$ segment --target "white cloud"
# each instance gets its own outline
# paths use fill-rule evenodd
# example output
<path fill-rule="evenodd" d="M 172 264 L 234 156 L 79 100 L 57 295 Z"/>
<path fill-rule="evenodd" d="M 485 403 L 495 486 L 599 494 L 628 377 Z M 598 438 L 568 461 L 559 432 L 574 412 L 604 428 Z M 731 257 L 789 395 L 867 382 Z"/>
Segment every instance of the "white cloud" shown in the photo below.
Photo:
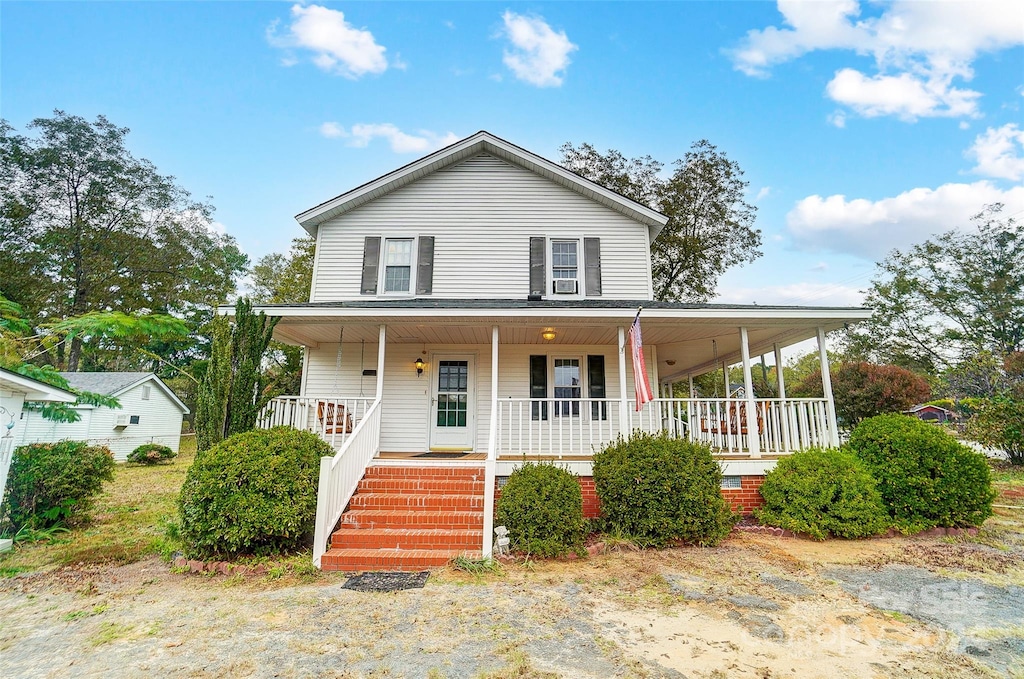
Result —
<path fill-rule="evenodd" d="M 757 193 L 755 198 L 755 202 L 760 201 L 765 198 L 769 196 L 771 192 L 771 186 L 763 186 Z"/>
<path fill-rule="evenodd" d="M 846 127 L 846 111 L 838 110 L 828 116 L 828 121 L 836 127 L 841 129 Z"/>
<path fill-rule="evenodd" d="M 829 264 L 827 262 L 821 261 L 811 267 L 810 266 L 810 270 L 816 272 L 821 272 L 826 270 L 829 268 Z"/>
<path fill-rule="evenodd" d="M 311 61 L 322 70 L 351 79 L 356 79 L 364 75 L 382 73 L 390 66 L 385 56 L 386 48 L 378 44 L 370 31 L 356 28 L 346 21 L 343 12 L 316 5 L 305 6 L 297 4 L 291 7 L 292 20 L 286 35 L 277 35 L 278 21 L 273 22 L 267 30 L 268 41 L 276 47 L 291 50 L 307 50 L 313 53 Z M 282 61 L 285 65 L 295 64 L 297 59 L 290 51 Z"/>
<path fill-rule="evenodd" d="M 420 130 L 415 134 L 405 133 L 391 123 L 355 124 L 348 130 L 336 122 L 324 122 L 319 129 L 321 135 L 328 138 L 345 138 L 349 146 L 362 148 L 368 146 L 374 139 L 381 138 L 387 141 L 392 151 L 396 153 L 405 153 L 426 152 L 449 145 L 459 140 L 459 136 L 451 132 L 441 134 L 426 130 Z"/>
<path fill-rule="evenodd" d="M 555 32 L 541 17 L 527 17 L 507 10 L 503 15 L 504 29 L 502 35 L 508 39 L 512 46 L 504 51 L 503 62 L 513 73 L 519 79 L 539 87 L 559 86 L 563 83 L 564 73 L 570 62 L 569 55 L 579 48 L 568 39 L 564 31 Z"/>
<path fill-rule="evenodd" d="M 787 215 L 787 228 L 797 248 L 810 251 L 825 250 L 848 254 L 876 261 L 881 259 L 893 248 L 903 249 L 949 229 L 968 227 L 972 216 L 980 212 L 984 206 L 994 203 L 1004 203 L 1007 215 L 1024 209 L 1024 185 L 1003 190 L 988 181 L 979 181 L 971 184 L 949 183 L 935 189 L 916 188 L 895 196 L 875 201 L 864 199 L 847 200 L 844 195 L 821 196 L 813 195 L 799 201 Z"/>
<path fill-rule="evenodd" d="M 793 305 L 843 306 L 859 306 L 863 300 L 863 293 L 855 287 L 843 284 L 834 284 L 814 282 L 798 282 L 789 284 L 770 286 L 729 288 L 721 291 L 713 302 L 724 304 Z"/>
<path fill-rule="evenodd" d="M 1024 178 L 1024 132 L 1014 122 L 998 128 L 988 128 L 985 133 L 978 136 L 971 147 L 965 154 L 977 160 L 977 165 L 972 171 L 977 174 L 1014 181 L 1018 181 Z"/>
<path fill-rule="evenodd" d="M 977 116 L 978 92 L 954 86 L 954 79 L 970 80 L 973 76 L 972 63 L 979 54 L 1024 44 L 1024 4 L 1016 0 L 985 0 L 981 2 L 922 2 L 915 0 L 894 0 L 880 5 L 866 2 L 863 6 L 878 15 L 861 18 L 862 4 L 856 0 L 840 0 L 829 2 L 807 2 L 800 0 L 779 0 L 778 5 L 785 26 L 749 31 L 738 47 L 728 51 L 737 69 L 751 76 L 766 77 L 773 66 L 819 50 L 843 50 L 873 56 L 877 73 L 869 75 L 849 68 L 840 69 L 827 87 L 828 96 L 863 115 L 895 115 L 907 121 L 926 116 Z"/>

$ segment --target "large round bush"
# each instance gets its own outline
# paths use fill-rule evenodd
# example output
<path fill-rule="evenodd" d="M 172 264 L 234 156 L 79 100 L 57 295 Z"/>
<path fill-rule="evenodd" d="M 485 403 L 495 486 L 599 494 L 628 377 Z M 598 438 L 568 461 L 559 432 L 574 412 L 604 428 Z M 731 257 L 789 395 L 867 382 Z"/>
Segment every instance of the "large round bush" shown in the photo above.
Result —
<path fill-rule="evenodd" d="M 4 506 L 6 514 L 2 526 L 15 532 L 24 526 L 41 529 L 51 527 L 69 519 L 82 518 L 101 490 L 103 482 L 112 480 L 115 465 L 111 451 L 107 447 L 89 445 L 82 441 L 63 441 L 56 443 L 37 443 L 20 447 L 15 450 L 7 482 Z"/>
<path fill-rule="evenodd" d="M 663 546 L 675 540 L 702 545 L 716 545 L 730 532 L 734 518 L 720 492 L 722 473 L 709 447 L 694 442 L 636 432 L 629 440 L 620 439 L 593 456 L 593 473 L 605 530 L 620 534 L 646 546 Z"/>
<path fill-rule="evenodd" d="M 586 524 L 583 513 L 581 488 L 575 476 L 564 469 L 548 463 L 527 463 L 512 472 L 502 490 L 496 506 L 497 523 L 508 528 L 512 548 L 542 557 L 560 556 L 571 550 L 579 553 L 583 548 Z"/>
<path fill-rule="evenodd" d="M 897 528 L 908 533 L 936 526 L 953 527 L 980 526 L 992 513 L 991 503 L 994 497 L 989 467 L 984 457 L 961 444 L 941 428 L 904 415 L 882 415 L 862 421 L 851 433 L 848 449 L 865 462 L 876 481 L 884 503 Z"/>
<path fill-rule="evenodd" d="M 169 447 L 164 445 L 153 443 L 146 443 L 137 447 L 127 455 L 126 460 L 128 462 L 147 465 L 154 465 L 165 461 L 169 461 L 178 455 Z"/>
<path fill-rule="evenodd" d="M 836 449 L 809 449 L 781 459 L 773 470 L 768 473 L 759 490 L 766 504 L 754 511 L 755 516 L 763 523 L 810 535 L 818 539 L 824 539 L 830 535 L 853 538 L 875 535 L 886 530 L 891 522 L 876 486 L 876 482 L 862 461 L 850 452 Z"/>
<path fill-rule="evenodd" d="M 189 470 L 182 488 L 179 504 L 182 537 L 191 556 L 203 558 L 244 554 L 267 555 L 299 547 L 312 535 L 315 517 L 320 457 L 333 455 L 333 449 L 315 434 L 285 427 L 267 430 L 255 430 L 231 436 L 199 455 Z"/>

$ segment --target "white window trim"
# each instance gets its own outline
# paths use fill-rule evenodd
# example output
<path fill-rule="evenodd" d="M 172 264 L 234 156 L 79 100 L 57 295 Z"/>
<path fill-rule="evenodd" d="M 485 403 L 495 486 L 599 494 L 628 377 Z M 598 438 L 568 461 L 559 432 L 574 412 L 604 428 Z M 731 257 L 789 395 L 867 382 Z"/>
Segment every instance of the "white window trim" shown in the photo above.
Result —
<path fill-rule="evenodd" d="M 151 385 L 143 385 L 141 392 L 141 400 L 150 400 L 151 396 Z"/>
<path fill-rule="evenodd" d="M 579 300 L 585 298 L 585 275 L 586 269 L 584 239 L 583 235 L 567 235 L 563 236 L 548 236 L 546 244 L 547 278 L 545 299 Z M 553 242 L 575 241 L 577 245 L 577 294 L 554 294 L 554 283 L 555 279 L 553 273 L 554 267 Z"/>
<path fill-rule="evenodd" d="M 378 296 L 395 297 L 415 297 L 416 294 L 419 242 L 419 235 L 399 234 L 382 234 L 378 268 Z M 410 268 L 409 291 L 385 291 L 386 267 L 385 261 L 388 240 L 408 240 L 412 241 Z"/>
<path fill-rule="evenodd" d="M 556 381 L 555 376 L 555 360 L 576 360 L 579 366 L 580 374 L 580 396 L 578 400 L 588 399 L 589 387 L 587 380 L 587 366 L 585 357 L 581 355 L 553 354 L 548 356 L 548 397 L 553 400 L 553 408 L 557 408 L 558 404 L 554 399 L 571 401 L 576 399 L 564 399 L 555 396 Z M 566 415 L 562 416 L 556 415 L 552 412 L 552 416 L 567 419 L 578 419 L 585 416 L 589 418 L 589 405 L 586 409 L 580 402 L 579 413 Z"/>

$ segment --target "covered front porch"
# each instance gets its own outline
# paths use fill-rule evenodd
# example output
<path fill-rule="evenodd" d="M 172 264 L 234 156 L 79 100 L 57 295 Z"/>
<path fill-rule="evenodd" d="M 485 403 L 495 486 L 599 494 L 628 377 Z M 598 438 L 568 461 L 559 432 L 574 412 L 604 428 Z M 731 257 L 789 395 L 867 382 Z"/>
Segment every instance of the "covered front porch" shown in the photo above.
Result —
<path fill-rule="evenodd" d="M 387 464 L 387 457 L 428 455 L 434 463 L 466 454 L 482 459 L 487 472 L 483 553 L 490 554 L 494 476 L 527 459 L 557 459 L 583 471 L 596 451 L 619 436 L 638 430 L 706 442 L 727 462 L 752 461 L 763 469 L 775 457 L 814 445 L 836 445 L 838 436 L 824 345 L 824 333 L 867 314 L 863 309 L 743 308 L 650 303 L 641 313 L 647 374 L 657 393 L 655 400 L 636 408 L 627 331 L 638 305 L 627 302 L 559 304 L 543 302 L 452 300 L 431 302 L 429 306 L 394 301 L 264 307 L 266 314 L 282 316 L 274 337 L 306 348 L 302 394 L 275 398 L 262 413 L 259 426 L 291 425 L 318 433 L 339 452 L 322 462 L 317 544 L 323 544 L 369 464 Z M 753 387 L 750 357 L 770 353 L 780 365 L 784 347 L 812 338 L 818 339 L 825 398 L 790 399 L 780 378 L 773 398 L 758 398 Z M 743 391 L 715 399 L 695 393 L 693 378 L 738 363 L 742 366 Z"/>

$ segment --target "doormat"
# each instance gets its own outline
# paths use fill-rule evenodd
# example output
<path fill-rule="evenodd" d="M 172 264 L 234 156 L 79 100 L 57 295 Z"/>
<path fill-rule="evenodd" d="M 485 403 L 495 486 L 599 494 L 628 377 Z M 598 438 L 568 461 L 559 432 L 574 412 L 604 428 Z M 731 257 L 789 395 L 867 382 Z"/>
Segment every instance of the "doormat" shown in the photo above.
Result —
<path fill-rule="evenodd" d="M 469 452 L 426 452 L 415 455 L 416 458 L 441 459 L 458 459 L 467 456 Z"/>
<path fill-rule="evenodd" d="M 343 588 L 365 592 L 387 592 L 418 588 L 423 588 L 429 576 L 429 571 L 411 573 L 401 572 L 367 572 L 351 577 L 344 583 Z"/>

